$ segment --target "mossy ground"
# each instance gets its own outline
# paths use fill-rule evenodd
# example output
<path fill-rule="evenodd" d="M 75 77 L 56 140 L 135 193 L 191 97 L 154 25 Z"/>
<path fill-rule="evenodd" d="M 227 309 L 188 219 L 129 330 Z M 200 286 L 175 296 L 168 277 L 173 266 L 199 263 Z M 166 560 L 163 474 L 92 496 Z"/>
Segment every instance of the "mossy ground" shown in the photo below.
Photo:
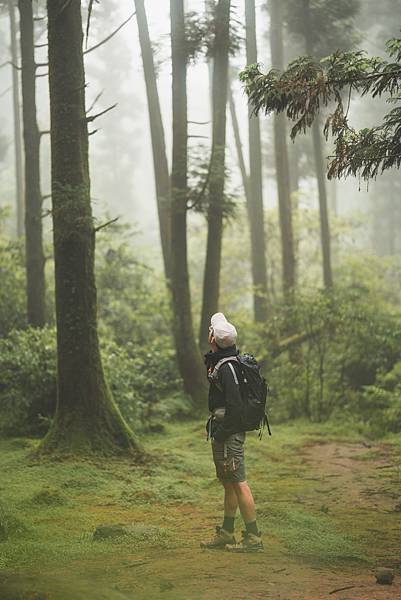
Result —
<path fill-rule="evenodd" d="M 401 597 L 401 529 L 400 525 L 401 473 L 400 442 L 393 438 L 380 443 L 369 442 L 345 428 L 340 432 L 329 425 L 311 425 L 300 422 L 274 428 L 273 438 L 266 437 L 260 442 L 255 435 L 249 433 L 247 443 L 247 470 L 258 508 L 258 519 L 264 535 L 266 551 L 262 554 L 233 556 L 226 552 L 203 552 L 198 545 L 220 521 L 222 491 L 214 476 L 209 447 L 203 436 L 203 423 L 191 422 L 178 425 L 168 425 L 165 433 L 149 435 L 143 440 L 151 459 L 140 467 L 127 459 L 82 460 L 36 459 L 33 451 L 38 442 L 24 439 L 0 440 L 0 597 L 9 600 L 25 597 L 20 592 L 40 592 L 46 600 L 109 599 L 231 599 L 259 598 L 316 600 L 327 597 L 332 589 L 354 586 L 334 596 L 341 599 L 392 598 Z M 103 524 L 127 524 L 130 535 L 93 541 L 94 529 Z M 394 585 L 390 587 L 376 585 L 373 573 L 376 566 L 391 566 L 396 574 Z M 238 516 L 237 534 L 242 526 Z"/>

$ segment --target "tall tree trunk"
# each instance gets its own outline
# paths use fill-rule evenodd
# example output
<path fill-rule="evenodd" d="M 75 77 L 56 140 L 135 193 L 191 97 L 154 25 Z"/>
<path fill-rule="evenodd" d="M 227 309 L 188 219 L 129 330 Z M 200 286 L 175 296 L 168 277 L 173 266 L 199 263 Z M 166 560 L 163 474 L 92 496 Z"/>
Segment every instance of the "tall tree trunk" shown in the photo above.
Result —
<path fill-rule="evenodd" d="M 207 60 L 208 72 L 209 90 L 210 112 L 211 114 L 213 110 L 213 88 L 212 90 L 213 84 L 213 59 L 212 61 L 208 55 L 206 59 Z M 205 0 L 205 13 L 209 19 L 214 18 L 215 12 L 215 0 Z"/>
<path fill-rule="evenodd" d="M 10 23 L 11 54 L 11 58 L 13 101 L 14 125 L 15 168 L 16 192 L 16 231 L 18 238 L 24 235 L 24 197 L 23 174 L 22 142 L 19 81 L 18 64 L 17 37 L 17 31 L 15 15 L 15 9 L 13 0 L 8 0 L 8 4 Z"/>
<path fill-rule="evenodd" d="M 267 281 L 266 248 L 264 222 L 263 195 L 261 136 L 259 118 L 252 114 L 250 106 L 249 124 L 250 196 L 249 209 L 251 246 L 252 268 L 252 274 L 254 290 L 254 315 L 257 322 L 267 321 L 267 292 L 268 288 Z M 246 42 L 246 53 L 247 65 L 257 63 L 257 51 L 255 5 L 255 0 L 245 0 Z"/>
<path fill-rule="evenodd" d="M 94 269 L 95 232 L 90 201 L 90 184 L 88 158 L 88 135 L 85 105 L 85 79 L 82 48 L 83 38 L 80 0 L 48 0 L 48 36 L 51 125 L 52 204 L 55 262 L 55 281 L 57 336 L 57 409 L 50 431 L 42 443 L 41 450 L 80 453 L 95 452 L 107 454 L 140 451 L 134 438 L 114 402 L 104 377 L 99 348 L 97 326 L 97 305 Z"/>
<path fill-rule="evenodd" d="M 218 311 L 221 262 L 221 255 L 223 228 L 223 215 L 225 172 L 226 114 L 228 87 L 228 65 L 230 10 L 230 0 L 218 0 L 215 11 L 215 29 L 214 52 L 213 81 L 213 124 L 209 190 L 209 205 L 207 218 L 208 224 L 206 256 L 203 285 L 203 295 L 199 339 L 201 349 L 206 349 L 208 341 L 208 330 L 211 315 Z"/>
<path fill-rule="evenodd" d="M 172 277 L 173 327 L 179 371 L 184 383 L 184 389 L 191 397 L 194 406 L 199 410 L 204 407 L 207 396 L 207 387 L 200 353 L 195 340 L 192 317 L 187 254 L 187 152 L 188 134 L 187 111 L 187 59 L 183 0 L 170 0 L 171 25 L 172 63 L 173 145 L 171 186 L 172 190 L 171 222 L 172 242 Z"/>
<path fill-rule="evenodd" d="M 274 141 L 279 212 L 279 216 L 281 235 L 283 289 L 286 296 L 295 286 L 295 260 L 290 189 L 290 179 L 287 143 L 286 118 L 284 114 L 274 114 Z M 280 0 L 271 0 L 270 5 L 270 40 L 272 67 L 279 70 L 284 70 L 282 27 L 282 12 Z"/>
<path fill-rule="evenodd" d="M 331 242 L 329 222 L 327 194 L 321 135 L 320 130 L 319 119 L 315 118 L 312 127 L 312 137 L 314 152 L 315 166 L 318 189 L 322 254 L 323 258 L 323 278 L 325 288 L 330 288 L 333 283 L 331 263 Z M 311 36 L 310 11 L 310 0 L 303 0 L 304 16 L 304 32 L 306 53 L 310 56 L 314 56 L 313 46 Z"/>
<path fill-rule="evenodd" d="M 25 235 L 27 286 L 27 305 L 28 323 L 34 326 L 41 327 L 45 324 L 45 260 L 42 239 L 42 201 L 40 185 L 40 135 L 38 129 L 36 114 L 36 93 L 35 70 L 34 37 L 34 26 L 32 4 L 32 0 L 19 0 L 18 4 L 20 17 L 22 87 L 25 162 Z"/>
<path fill-rule="evenodd" d="M 249 207 L 250 194 L 249 185 L 249 180 L 246 168 L 241 139 L 239 126 L 235 104 L 234 96 L 233 95 L 231 85 L 229 91 L 229 105 L 236 149 L 237 153 L 237 158 L 242 180 L 244 192 L 247 203 L 247 207 Z"/>
<path fill-rule="evenodd" d="M 323 278 L 325 288 L 330 288 L 333 284 L 331 261 L 331 240 L 329 222 L 327 194 L 325 174 L 325 168 L 323 159 L 322 140 L 320 130 L 319 120 L 317 117 L 312 124 L 312 134 L 314 150 L 315 166 L 318 187 L 319 207 L 320 219 L 321 241 L 323 261 Z"/>
<path fill-rule="evenodd" d="M 147 18 L 143 0 L 135 0 L 136 14 L 146 88 L 153 155 L 155 183 L 161 242 L 166 279 L 169 280 L 171 275 L 171 245 L 170 208 L 171 198 L 170 181 L 163 125 L 158 92 L 152 47 L 149 35 Z"/>

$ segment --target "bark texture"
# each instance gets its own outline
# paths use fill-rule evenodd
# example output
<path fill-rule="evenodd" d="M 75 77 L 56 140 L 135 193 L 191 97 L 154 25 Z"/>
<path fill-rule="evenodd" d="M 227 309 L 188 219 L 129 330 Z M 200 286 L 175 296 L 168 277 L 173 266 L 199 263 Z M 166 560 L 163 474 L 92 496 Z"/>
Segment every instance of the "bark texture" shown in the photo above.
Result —
<path fill-rule="evenodd" d="M 258 117 L 249 113 L 249 155 L 250 165 L 249 176 L 250 198 L 248 205 L 248 211 L 250 226 L 252 269 L 252 274 L 254 290 L 254 311 L 255 321 L 260 322 L 266 321 L 267 315 L 267 295 L 268 289 L 267 280 L 266 247 L 264 220 L 263 197 L 262 162 L 260 122 Z M 255 0 L 245 0 L 246 42 L 246 54 L 247 64 L 258 63 L 257 52 L 255 6 Z"/>
<path fill-rule="evenodd" d="M 10 22 L 11 58 L 13 102 L 14 130 L 15 164 L 16 196 L 16 231 L 18 238 L 24 235 L 24 196 L 23 173 L 22 140 L 21 114 L 20 111 L 20 90 L 18 65 L 19 61 L 18 57 L 17 40 L 17 30 L 15 14 L 15 9 L 13 0 L 8 0 L 8 6 Z"/>
<path fill-rule="evenodd" d="M 274 114 L 274 142 L 279 213 L 279 217 L 281 236 L 283 290 L 286 295 L 295 287 L 295 256 L 292 221 L 291 188 L 287 142 L 286 119 L 285 114 Z M 280 0 L 270 0 L 270 9 L 271 22 L 270 29 L 270 40 L 272 67 L 279 70 L 284 70 L 284 57 L 282 31 L 282 10 Z"/>
<path fill-rule="evenodd" d="M 28 323 L 33 326 L 42 327 L 45 323 L 45 261 L 42 238 L 42 199 L 40 185 L 40 136 L 37 123 L 36 108 L 35 58 L 34 49 L 34 29 L 32 0 L 19 0 L 21 55 L 24 140 L 25 168 L 25 236 L 26 267 L 27 281 L 27 309 Z"/>
<path fill-rule="evenodd" d="M 230 0 L 219 0 L 215 9 L 215 30 L 213 76 L 213 115 L 212 148 L 210 161 L 209 204 L 207 219 L 208 224 L 206 257 L 204 273 L 202 308 L 200 325 L 199 342 L 202 350 L 207 350 L 208 330 L 211 316 L 218 310 L 220 284 L 221 254 L 223 230 L 224 189 L 225 179 L 226 111 L 228 95 L 228 64 L 230 9 Z"/>
<path fill-rule="evenodd" d="M 147 94 L 148 107 L 152 146 L 157 203 L 161 243 L 166 277 L 169 281 L 171 274 L 171 218 L 170 209 L 171 197 L 170 182 L 164 132 L 157 85 L 153 54 L 149 33 L 146 13 L 143 0 L 135 0 L 136 15 L 142 56 L 144 75 Z"/>
<path fill-rule="evenodd" d="M 187 58 L 185 36 L 185 28 L 183 0 L 170 0 L 172 57 L 172 95 L 173 117 L 173 145 L 171 186 L 172 198 L 171 214 L 172 252 L 172 279 L 173 327 L 179 370 L 184 383 L 184 389 L 190 396 L 196 410 L 200 410 L 206 405 L 207 397 L 206 379 L 200 353 L 194 335 L 192 315 L 187 254 L 187 144 L 188 137 L 187 108 Z"/>
<path fill-rule="evenodd" d="M 97 326 L 97 309 L 94 263 L 95 233 L 90 201 L 90 184 L 88 160 L 88 134 L 85 107 L 85 81 L 82 48 L 83 37 L 80 0 L 48 0 L 48 36 L 51 121 L 52 187 L 53 229 L 54 233 L 57 340 L 58 393 L 56 414 L 51 429 L 41 445 L 41 451 L 52 451 L 78 453 L 130 453 L 140 451 L 133 436 L 113 401 L 104 376 L 99 349 Z"/>

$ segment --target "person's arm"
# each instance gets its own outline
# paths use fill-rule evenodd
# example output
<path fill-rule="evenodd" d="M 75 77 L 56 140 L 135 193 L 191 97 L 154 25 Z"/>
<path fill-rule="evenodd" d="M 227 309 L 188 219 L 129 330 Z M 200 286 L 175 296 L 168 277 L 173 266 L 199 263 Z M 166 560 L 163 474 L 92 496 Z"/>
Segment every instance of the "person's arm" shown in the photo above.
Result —
<path fill-rule="evenodd" d="M 239 384 L 238 374 L 234 366 L 230 363 L 226 363 L 220 367 L 219 373 L 219 377 L 223 390 L 225 400 L 226 408 L 224 419 L 218 423 L 213 437 L 216 441 L 221 442 L 225 441 L 231 434 L 237 432 L 240 420 L 242 403 Z"/>

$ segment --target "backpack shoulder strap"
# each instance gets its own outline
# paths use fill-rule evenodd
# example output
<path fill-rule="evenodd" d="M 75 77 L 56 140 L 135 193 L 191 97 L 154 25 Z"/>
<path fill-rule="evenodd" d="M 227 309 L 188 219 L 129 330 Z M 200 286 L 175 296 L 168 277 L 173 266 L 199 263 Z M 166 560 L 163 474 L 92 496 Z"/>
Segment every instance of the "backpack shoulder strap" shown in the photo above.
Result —
<path fill-rule="evenodd" d="M 214 372 L 216 379 L 217 379 L 218 372 L 220 368 L 223 364 L 228 363 L 228 365 L 232 373 L 234 380 L 237 385 L 239 385 L 238 377 L 236 372 L 234 368 L 231 363 L 234 362 L 240 363 L 237 357 L 235 356 L 229 356 L 231 357 L 227 357 L 220 359 L 221 360 L 216 364 L 213 372 Z"/>
<path fill-rule="evenodd" d="M 224 364 L 228 362 L 232 362 L 233 361 L 238 362 L 238 358 L 235 356 L 230 356 L 221 359 L 216 363 L 215 368 L 217 370 Z"/>

